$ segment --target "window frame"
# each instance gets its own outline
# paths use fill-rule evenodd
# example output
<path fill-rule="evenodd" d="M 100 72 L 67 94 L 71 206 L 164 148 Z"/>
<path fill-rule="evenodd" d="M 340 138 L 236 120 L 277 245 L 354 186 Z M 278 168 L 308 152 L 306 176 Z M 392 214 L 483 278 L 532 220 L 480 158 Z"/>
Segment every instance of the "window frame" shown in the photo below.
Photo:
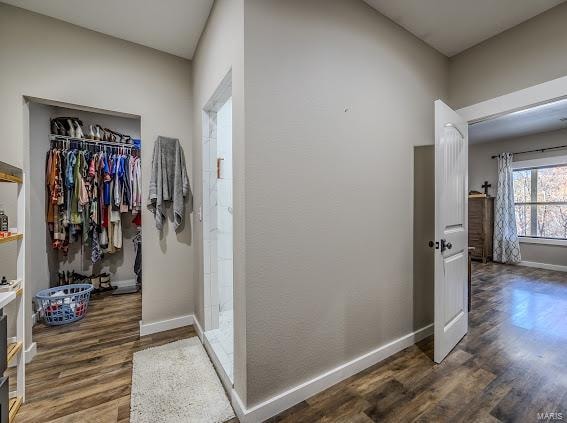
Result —
<path fill-rule="evenodd" d="M 542 168 L 546 168 L 562 166 L 567 166 L 567 155 L 560 156 L 556 156 L 536 159 L 517 161 L 512 162 L 512 171 L 523 170 L 534 170 Z M 518 235 L 519 240 L 521 243 L 534 244 L 543 244 L 552 245 L 567 246 L 567 238 L 550 238 Z M 545 202 L 531 201 L 519 203 L 514 202 L 514 206 L 519 205 L 529 205 L 535 207 L 538 205 L 567 205 L 567 201 L 563 202 Z M 533 173 L 532 176 L 532 188 L 534 184 L 533 181 Z M 535 183 L 537 186 L 537 178 Z M 537 190 L 535 194 L 537 197 Z M 532 191 L 532 196 L 534 195 Z"/>

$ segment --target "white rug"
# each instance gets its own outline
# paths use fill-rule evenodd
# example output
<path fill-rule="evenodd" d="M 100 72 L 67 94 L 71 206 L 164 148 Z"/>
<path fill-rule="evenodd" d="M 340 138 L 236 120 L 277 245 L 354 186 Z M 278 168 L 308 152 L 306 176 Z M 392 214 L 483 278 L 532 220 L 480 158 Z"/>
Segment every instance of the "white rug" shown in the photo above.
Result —
<path fill-rule="evenodd" d="M 177 423 L 185 422 L 214 423 L 221 423 L 234 417 L 234 413 L 211 362 L 198 338 L 194 337 L 137 352 L 133 356 L 133 368 L 130 422 L 135 423 L 154 423 L 158 422 Z"/>

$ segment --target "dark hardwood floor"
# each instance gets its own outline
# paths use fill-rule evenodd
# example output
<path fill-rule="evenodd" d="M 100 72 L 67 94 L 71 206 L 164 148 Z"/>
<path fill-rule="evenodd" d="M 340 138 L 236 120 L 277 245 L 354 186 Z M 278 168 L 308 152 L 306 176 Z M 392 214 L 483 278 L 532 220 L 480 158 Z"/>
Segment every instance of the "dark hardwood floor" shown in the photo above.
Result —
<path fill-rule="evenodd" d="M 522 267 L 474 263 L 472 309 L 468 334 L 441 365 L 432 363 L 433 338 L 429 338 L 301 403 L 271 420 L 275 422 L 410 422 L 538 422 L 537 413 L 563 413 L 563 420 L 567 419 L 567 274 Z M 20 410 L 15 422 L 92 422 L 128 422 L 132 358 L 134 351 L 196 335 L 191 327 L 139 338 L 138 325 L 141 315 L 140 295 L 94 297 L 87 317 L 79 323 L 57 328 L 36 325 L 33 338 L 38 344 L 38 355 L 27 367 L 27 401 Z"/>
<path fill-rule="evenodd" d="M 26 366 L 26 402 L 21 408 L 16 418 L 16 423 L 39 422 L 76 423 L 91 422 L 104 423 L 129 422 L 132 357 L 135 351 L 197 335 L 191 326 L 139 338 L 139 321 L 141 317 L 141 294 L 130 294 L 118 296 L 93 296 L 86 316 L 82 321 L 59 327 L 49 327 L 38 323 L 33 330 L 33 340 L 37 342 L 38 352 L 33 361 Z"/>
<path fill-rule="evenodd" d="M 271 420 L 273 422 L 405 422 L 538 422 L 538 413 L 562 413 L 563 420 L 567 420 L 567 274 L 516 266 L 474 263 L 472 310 L 469 316 L 469 333 L 440 365 L 432 363 L 433 339 L 429 338 L 417 345 L 413 346 L 301 403 Z"/>

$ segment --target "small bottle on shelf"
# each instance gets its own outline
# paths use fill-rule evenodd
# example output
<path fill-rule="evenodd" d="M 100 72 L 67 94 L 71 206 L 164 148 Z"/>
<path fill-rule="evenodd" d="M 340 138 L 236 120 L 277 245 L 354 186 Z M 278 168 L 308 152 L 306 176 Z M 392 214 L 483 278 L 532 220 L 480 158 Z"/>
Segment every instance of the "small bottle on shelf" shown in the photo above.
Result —
<path fill-rule="evenodd" d="M 8 232 L 9 228 L 9 220 L 7 215 L 5 214 L 3 206 L 0 206 L 0 231 L 3 232 Z"/>

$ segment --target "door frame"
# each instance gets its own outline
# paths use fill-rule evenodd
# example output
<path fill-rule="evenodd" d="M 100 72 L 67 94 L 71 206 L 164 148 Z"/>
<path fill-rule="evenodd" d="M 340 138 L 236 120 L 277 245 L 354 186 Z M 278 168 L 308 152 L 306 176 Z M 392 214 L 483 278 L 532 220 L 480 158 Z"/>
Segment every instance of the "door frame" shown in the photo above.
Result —
<path fill-rule="evenodd" d="M 499 96 L 470 105 L 455 110 L 469 125 L 487 120 L 512 113 L 528 109 L 539 105 L 543 105 L 567 98 L 567 76 L 565 76 Z M 467 168 L 467 179 L 468 177 L 468 166 Z M 412 200 L 412 210 L 414 205 Z M 413 182 L 412 184 L 412 193 L 413 191 Z"/>
<path fill-rule="evenodd" d="M 470 124 L 476 123 L 503 115 L 528 109 L 538 105 L 542 105 L 567 98 L 567 76 L 565 76 L 526 88 L 522 89 L 487 100 L 454 110 Z"/>

